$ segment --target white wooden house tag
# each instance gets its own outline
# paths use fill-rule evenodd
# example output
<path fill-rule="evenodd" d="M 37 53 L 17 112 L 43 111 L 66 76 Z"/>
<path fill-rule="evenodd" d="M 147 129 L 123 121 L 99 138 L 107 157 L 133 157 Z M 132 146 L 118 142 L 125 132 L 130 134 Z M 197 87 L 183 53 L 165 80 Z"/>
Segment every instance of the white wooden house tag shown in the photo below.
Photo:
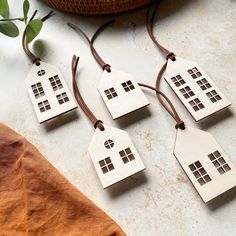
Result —
<path fill-rule="evenodd" d="M 98 87 L 98 90 L 113 119 L 116 119 L 129 113 L 144 107 L 150 104 L 143 92 L 137 83 L 130 74 L 112 69 L 112 70 L 109 74 L 105 69 Z"/>
<path fill-rule="evenodd" d="M 165 79 L 170 86 L 194 118 L 197 122 L 198 121 L 210 115 L 227 107 L 232 104 L 228 100 L 220 90 L 209 77 L 202 69 L 197 63 L 180 58 L 176 56 L 176 61 L 168 60 L 167 66 L 165 74 Z"/>
<path fill-rule="evenodd" d="M 106 130 L 102 131 L 98 128 L 96 128 L 94 135 L 90 144 L 88 150 L 97 173 L 103 187 L 104 188 L 108 187 L 128 177 L 145 169 L 145 167 L 127 132 L 119 129 L 107 126 L 103 124 L 105 129 Z"/>
<path fill-rule="evenodd" d="M 40 61 L 40 65 L 36 65 L 34 64 L 28 75 L 26 79 L 26 84 L 29 94 L 31 100 L 39 122 L 42 123 L 48 120 L 77 108 L 77 104 L 76 104 L 72 95 L 62 75 L 59 70 L 55 67 L 49 64 Z"/>
<path fill-rule="evenodd" d="M 205 203 L 211 200 L 230 189 L 236 186 L 236 168 L 235 166 L 227 155 L 211 134 L 194 128 L 186 127 L 185 130 L 178 129 L 175 143 L 174 154 L 196 189 Z"/>

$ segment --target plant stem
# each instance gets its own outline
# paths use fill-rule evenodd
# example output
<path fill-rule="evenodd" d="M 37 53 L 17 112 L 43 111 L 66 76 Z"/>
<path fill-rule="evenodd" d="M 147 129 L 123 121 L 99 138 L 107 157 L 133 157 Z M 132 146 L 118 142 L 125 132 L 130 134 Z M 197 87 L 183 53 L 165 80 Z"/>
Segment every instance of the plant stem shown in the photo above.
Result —
<path fill-rule="evenodd" d="M 25 20 L 21 17 L 17 18 L 12 18 L 4 19 L 0 19 L 0 21 L 16 21 L 17 20 L 21 21 Z"/>

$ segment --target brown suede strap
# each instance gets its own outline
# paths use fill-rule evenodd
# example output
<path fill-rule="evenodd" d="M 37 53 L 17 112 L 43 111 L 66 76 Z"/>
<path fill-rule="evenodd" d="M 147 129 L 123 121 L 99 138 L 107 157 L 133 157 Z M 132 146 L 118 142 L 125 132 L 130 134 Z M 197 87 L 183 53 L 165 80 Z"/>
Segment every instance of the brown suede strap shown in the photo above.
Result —
<path fill-rule="evenodd" d="M 154 8 L 152 11 L 152 4 L 149 5 L 146 15 L 146 27 L 149 35 L 154 44 L 155 44 L 164 55 L 167 60 L 170 59 L 174 61 L 175 59 L 175 54 L 169 50 L 167 49 L 159 43 L 157 39 L 154 35 L 153 30 L 154 26 L 153 28 L 156 13 L 157 11 L 157 9 L 160 4 L 161 0 L 157 0 L 159 1 L 154 1 L 152 2 L 156 2 L 154 6 Z"/>
<path fill-rule="evenodd" d="M 148 85 L 139 83 L 139 86 L 145 87 L 152 90 L 156 92 L 158 98 L 161 104 L 171 116 L 175 119 L 176 123 L 176 129 L 180 128 L 183 129 L 185 128 L 184 122 L 181 120 L 174 106 L 165 94 L 159 90 L 160 85 L 159 87 L 160 80 L 166 67 L 166 63 L 161 70 L 158 75 L 157 84 L 156 88 L 152 87 Z M 115 21 L 113 20 L 104 24 L 99 28 L 97 30 L 93 35 L 91 41 L 84 31 L 74 24 L 69 23 L 67 24 L 77 32 L 82 34 L 87 41 L 89 43 L 92 54 L 100 66 L 104 69 L 111 71 L 110 65 L 106 63 L 105 63 L 96 50 L 93 45 L 96 39 L 103 30 L 104 29 L 109 25 Z M 161 97 L 162 97 L 166 100 L 164 102 Z M 169 104 L 167 106 L 166 102 L 167 103 Z"/>
<path fill-rule="evenodd" d="M 99 128 L 101 131 L 105 130 L 104 125 L 103 127 L 103 122 L 100 120 L 98 120 L 86 104 L 82 97 L 80 92 L 78 88 L 78 86 L 76 80 L 76 73 L 79 60 L 79 57 L 77 57 L 74 55 L 72 59 L 72 71 L 73 89 L 74 95 L 79 105 L 84 112 L 91 121 L 93 124 L 95 128 Z"/>
<path fill-rule="evenodd" d="M 67 23 L 67 25 L 73 29 L 78 33 L 82 34 L 87 41 L 90 47 L 90 49 L 95 59 L 102 68 L 102 69 L 108 71 L 106 72 L 111 72 L 111 66 L 104 61 L 100 56 L 95 48 L 94 49 L 93 42 L 94 40 L 99 33 L 106 27 L 110 24 L 114 22 L 114 20 L 113 20 L 111 21 L 110 21 L 101 26 L 95 33 L 93 36 L 94 37 L 90 40 L 88 36 L 87 36 L 83 30 L 82 30 L 77 26 L 71 23 Z"/>
<path fill-rule="evenodd" d="M 26 27 L 23 33 L 22 42 L 22 46 L 24 51 L 30 59 L 32 62 L 33 63 L 37 64 L 35 65 L 40 65 L 40 58 L 33 54 L 29 49 L 28 44 L 26 40 Z M 47 14 L 47 15 L 40 19 L 43 21 L 47 20 L 49 18 L 53 15 L 53 11 L 52 11 Z M 37 9 L 33 14 L 29 21 L 29 22 L 33 20 L 35 17 L 37 13 Z"/>

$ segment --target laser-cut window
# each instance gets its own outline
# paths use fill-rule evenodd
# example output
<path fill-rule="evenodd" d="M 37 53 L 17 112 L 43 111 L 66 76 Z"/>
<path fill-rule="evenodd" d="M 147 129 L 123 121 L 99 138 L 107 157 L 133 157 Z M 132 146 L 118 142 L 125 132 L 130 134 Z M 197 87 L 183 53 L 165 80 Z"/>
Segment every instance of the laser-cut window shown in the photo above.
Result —
<path fill-rule="evenodd" d="M 197 97 L 196 99 L 194 99 L 190 101 L 189 102 L 189 103 L 195 111 L 197 111 L 203 109 L 205 107 Z"/>
<path fill-rule="evenodd" d="M 67 92 L 63 92 L 65 93 L 59 94 L 56 96 L 59 103 L 60 104 L 61 104 L 65 103 L 69 101 L 69 99 L 66 93 Z"/>
<path fill-rule="evenodd" d="M 207 89 L 212 87 L 208 81 L 204 78 L 198 81 L 197 82 L 197 83 L 203 91 Z"/>
<path fill-rule="evenodd" d="M 210 180 L 211 182 L 211 178 L 210 177 L 202 166 L 203 165 L 199 162 L 201 161 L 197 161 L 193 163 L 194 164 L 189 165 L 189 167 L 195 177 L 201 186 L 202 185 L 203 185 L 209 182 Z"/>
<path fill-rule="evenodd" d="M 223 173 L 230 171 L 228 170 L 232 170 L 231 169 L 222 156 L 219 151 L 216 151 L 208 155 L 209 158 L 217 169 L 220 174 L 225 174 Z"/>
<path fill-rule="evenodd" d="M 118 96 L 114 88 L 113 87 L 104 91 L 108 99 L 111 99 Z"/>
<path fill-rule="evenodd" d="M 38 103 L 38 105 L 40 112 L 44 112 L 51 109 L 51 107 L 48 101 L 49 100 L 45 100 L 45 101 Z"/>
<path fill-rule="evenodd" d="M 195 95 L 193 91 L 191 90 L 189 86 L 187 86 L 181 89 L 180 90 L 180 91 L 186 99 L 187 99 Z"/>
<path fill-rule="evenodd" d="M 123 83 L 122 84 L 123 87 L 126 92 L 129 92 L 130 90 L 134 90 L 135 88 L 131 81 L 129 81 L 131 80 L 127 81 Z"/>
<path fill-rule="evenodd" d="M 109 139 L 110 140 L 105 141 L 104 145 L 107 149 L 111 149 L 114 145 L 114 142 L 113 141 Z"/>
<path fill-rule="evenodd" d="M 40 82 L 36 84 L 33 84 L 31 87 L 33 91 L 34 95 L 36 99 L 45 95 L 45 93 L 41 83 Z"/>
<path fill-rule="evenodd" d="M 40 70 L 37 72 L 38 76 L 43 76 L 45 74 L 45 70 Z"/>
<path fill-rule="evenodd" d="M 206 94 L 213 103 L 214 103 L 222 99 L 218 93 L 214 90 L 211 91 L 207 93 Z"/>
<path fill-rule="evenodd" d="M 189 70 L 188 69 L 188 73 L 193 77 L 191 78 L 195 79 L 199 77 L 202 76 L 202 75 L 196 67 L 193 68 Z"/>
<path fill-rule="evenodd" d="M 60 80 L 58 75 L 54 76 L 50 78 L 49 79 L 49 80 L 54 91 L 58 90 L 62 88 L 63 88 L 63 86 Z"/>
<path fill-rule="evenodd" d="M 176 76 L 171 78 L 172 82 L 178 87 L 184 84 L 185 84 L 185 82 L 181 76 L 179 75 Z"/>
<path fill-rule="evenodd" d="M 108 157 L 104 159 L 99 161 L 99 164 L 103 173 L 104 174 L 110 171 L 114 170 L 114 167 L 110 158 L 111 157 Z"/>
<path fill-rule="evenodd" d="M 130 148 L 127 148 L 119 152 L 120 155 L 122 159 L 125 164 L 135 159 L 134 155 L 132 153 Z"/>

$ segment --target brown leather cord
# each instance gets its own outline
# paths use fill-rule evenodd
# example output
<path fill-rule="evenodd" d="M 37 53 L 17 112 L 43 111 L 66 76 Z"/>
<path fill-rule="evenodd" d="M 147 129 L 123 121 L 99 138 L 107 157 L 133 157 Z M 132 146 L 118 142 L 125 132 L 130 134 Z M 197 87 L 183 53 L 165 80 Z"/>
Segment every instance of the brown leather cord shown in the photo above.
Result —
<path fill-rule="evenodd" d="M 171 111 L 165 103 L 161 103 L 162 105 L 171 116 L 175 119 L 176 123 L 176 124 L 175 128 L 178 129 L 178 128 L 185 129 L 184 123 L 180 118 L 175 108 L 169 98 L 162 92 L 151 86 L 145 84 L 139 83 L 138 84 L 139 86 L 147 88 L 152 90 L 156 92 L 156 94 L 158 94 L 162 96 L 166 101 L 171 108 Z"/>
<path fill-rule="evenodd" d="M 172 61 L 176 61 L 175 54 L 164 47 L 160 44 L 154 35 L 153 30 L 154 21 L 157 9 L 160 4 L 161 0 L 157 0 L 153 10 L 151 14 L 151 12 L 152 4 L 149 5 L 146 15 L 146 25 L 148 33 L 150 37 L 153 42 L 159 49 L 164 55 L 167 61 L 165 63 L 160 70 L 156 79 L 156 91 L 160 91 L 160 83 L 167 66 L 167 62 L 170 58 Z M 166 102 L 162 100 L 161 93 L 156 93 L 159 101 L 162 105 L 167 111 L 176 121 L 176 128 L 178 128 L 185 129 L 185 125 L 183 121 L 180 118 L 173 105 L 173 104 L 164 97 L 166 101 L 169 104 L 170 108 L 166 106 Z"/>
<path fill-rule="evenodd" d="M 83 36 L 87 41 L 90 47 L 90 49 L 95 59 L 102 68 L 102 69 L 108 71 L 106 72 L 111 72 L 111 66 L 104 61 L 100 56 L 94 47 L 91 40 L 89 38 L 83 30 L 77 26 L 71 23 L 67 23 L 67 25 L 73 29 L 78 33 L 82 34 Z M 104 28 L 108 25 L 114 22 L 114 20 L 108 22 L 102 27 Z M 102 30 L 101 27 L 97 30 Z M 97 32 L 96 30 L 95 35 Z"/>
<path fill-rule="evenodd" d="M 98 120 L 86 104 L 82 97 L 80 92 L 78 88 L 78 86 L 76 80 L 76 73 L 79 60 L 79 57 L 77 57 L 74 55 L 72 59 L 72 71 L 73 89 L 74 95 L 79 105 L 84 112 L 93 124 L 95 128 L 99 128 L 101 131 L 105 130 L 104 125 L 103 127 L 103 122 L 100 120 Z"/>
<path fill-rule="evenodd" d="M 155 44 L 164 55 L 167 60 L 170 59 L 174 61 L 175 61 L 175 54 L 160 44 L 154 35 L 153 30 L 154 23 L 155 17 L 157 10 L 157 9 L 160 4 L 161 0 L 157 0 L 159 1 L 152 1 L 155 2 L 156 2 L 153 10 L 151 14 L 152 3 L 149 6 L 146 15 L 146 27 L 149 35 L 154 44 Z"/>
<path fill-rule="evenodd" d="M 22 46 L 24 50 L 24 51 L 30 59 L 34 65 L 34 62 L 38 67 L 40 64 L 41 59 L 32 53 L 29 49 L 28 44 L 26 40 L 26 27 L 23 33 L 22 42 Z M 43 21 L 45 21 L 49 18 L 54 15 L 53 11 L 52 11 L 47 14 L 47 15 L 40 19 Z M 37 13 L 37 9 L 33 14 L 29 21 L 29 22 L 33 20 L 35 17 Z"/>

